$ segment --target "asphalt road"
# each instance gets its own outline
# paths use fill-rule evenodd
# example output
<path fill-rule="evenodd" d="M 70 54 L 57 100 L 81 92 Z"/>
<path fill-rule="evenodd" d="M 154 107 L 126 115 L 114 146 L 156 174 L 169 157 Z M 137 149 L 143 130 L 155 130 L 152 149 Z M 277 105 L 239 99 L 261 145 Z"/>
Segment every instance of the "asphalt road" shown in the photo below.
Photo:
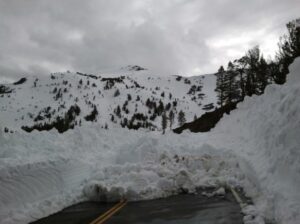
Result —
<path fill-rule="evenodd" d="M 178 195 L 163 199 L 138 202 L 129 202 L 126 206 L 104 223 L 111 224 L 137 223 L 142 224 L 201 224 L 241 224 L 243 223 L 239 205 L 235 201 L 231 193 L 227 192 L 225 197 L 218 197 L 208 198 L 200 194 L 194 195 L 190 194 Z M 117 203 L 106 203 L 87 202 L 69 207 L 58 213 L 32 223 L 33 224 L 88 224 L 116 204 Z"/>

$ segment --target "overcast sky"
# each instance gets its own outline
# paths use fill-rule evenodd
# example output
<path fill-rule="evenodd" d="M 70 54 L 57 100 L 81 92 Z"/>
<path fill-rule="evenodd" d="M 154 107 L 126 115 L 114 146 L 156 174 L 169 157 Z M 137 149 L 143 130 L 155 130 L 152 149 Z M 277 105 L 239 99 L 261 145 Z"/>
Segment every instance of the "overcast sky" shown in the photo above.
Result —
<path fill-rule="evenodd" d="M 205 0 L 60 0 L 0 0 L 0 80 L 15 78 L 29 74 L 40 75 L 69 70 L 95 73 L 108 68 L 117 68 L 128 65 L 140 65 L 162 74 L 173 74 L 188 75 L 215 72 L 220 65 L 243 55 L 247 49 L 259 44 L 266 57 L 273 55 L 277 47 L 278 38 L 285 32 L 285 23 L 300 16 L 300 0 Z"/>

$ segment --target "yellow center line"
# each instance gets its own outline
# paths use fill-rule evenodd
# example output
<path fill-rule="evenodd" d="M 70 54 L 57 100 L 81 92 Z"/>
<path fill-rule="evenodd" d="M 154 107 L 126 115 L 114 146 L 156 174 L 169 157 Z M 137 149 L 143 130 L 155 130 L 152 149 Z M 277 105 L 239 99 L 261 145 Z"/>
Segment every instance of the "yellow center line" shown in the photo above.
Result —
<path fill-rule="evenodd" d="M 242 200 L 238 194 L 235 189 L 230 186 L 230 189 L 234 197 L 239 204 L 241 208 L 242 210 L 245 205 Z"/>
<path fill-rule="evenodd" d="M 120 202 L 107 211 L 96 219 L 89 224 L 101 224 L 103 223 L 112 216 L 118 211 L 122 208 L 127 204 L 127 201 L 125 200 L 121 200 Z"/>
<path fill-rule="evenodd" d="M 127 202 L 124 202 L 121 206 L 114 210 L 112 213 L 108 214 L 108 215 L 98 222 L 96 223 L 98 224 L 102 224 L 117 212 L 125 206 Z"/>

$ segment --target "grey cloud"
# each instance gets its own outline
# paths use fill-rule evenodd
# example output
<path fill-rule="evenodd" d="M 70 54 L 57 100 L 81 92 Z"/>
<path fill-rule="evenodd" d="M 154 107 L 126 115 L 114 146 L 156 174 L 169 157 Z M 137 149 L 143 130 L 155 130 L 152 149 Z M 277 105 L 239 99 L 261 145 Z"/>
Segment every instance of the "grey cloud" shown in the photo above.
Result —
<path fill-rule="evenodd" d="M 38 1 L 0 0 L 0 77 L 16 78 L 25 74 L 39 74 L 43 75 L 51 72 L 71 70 L 96 73 L 106 68 L 116 68 L 131 64 L 139 64 L 162 74 L 192 74 L 196 71 L 200 73 L 207 73 L 216 71 L 219 65 L 242 55 L 248 47 L 258 44 L 270 54 L 276 50 L 276 40 L 285 32 L 285 23 L 298 17 L 298 11 L 300 4 L 299 0 L 269 0 L 263 1 L 257 0 L 249 1 L 227 0 L 206 1 L 190 0 L 142 0 L 92 0 L 88 1 L 74 0 L 42 0 Z"/>

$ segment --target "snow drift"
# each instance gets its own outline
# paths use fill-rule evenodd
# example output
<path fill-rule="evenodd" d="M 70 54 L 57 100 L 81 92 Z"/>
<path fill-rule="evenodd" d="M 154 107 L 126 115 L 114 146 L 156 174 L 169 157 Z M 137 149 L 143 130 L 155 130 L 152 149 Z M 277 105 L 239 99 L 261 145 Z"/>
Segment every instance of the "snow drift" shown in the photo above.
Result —
<path fill-rule="evenodd" d="M 203 134 L 195 134 L 188 132 L 178 135 L 170 132 L 163 136 L 158 132 L 132 131 L 121 129 L 104 130 L 97 124 L 86 125 L 60 135 L 56 131 L 25 133 L 18 131 L 12 134 L 0 132 L 0 217 L 1 223 L 26 223 L 54 212 L 79 201 L 90 200 L 118 200 L 121 196 L 133 200 L 141 200 L 165 197 L 185 191 L 194 192 L 198 186 L 242 186 L 248 195 L 253 198 L 257 212 L 252 206 L 247 208 L 247 213 L 257 213 L 266 219 L 279 223 L 290 224 L 300 223 L 300 198 L 299 194 L 300 184 L 300 113 L 300 59 L 296 59 L 293 65 L 287 83 L 283 86 L 269 85 L 264 95 L 245 99 L 230 115 L 224 117 L 213 131 Z M 245 223 L 262 223 L 261 219 L 249 215 L 245 217 Z"/>
<path fill-rule="evenodd" d="M 102 127 L 94 125 L 73 130 L 60 135 L 54 131 L 47 132 L 34 132 L 34 134 L 15 133 L 11 135 L 1 133 L 0 138 L 3 145 L 1 149 L 1 163 L 0 174 L 1 178 L 0 197 L 0 215 L 1 223 L 26 223 L 54 212 L 78 202 L 88 200 L 116 201 L 125 196 L 129 200 L 143 200 L 164 197 L 183 192 L 194 192 L 198 186 L 225 186 L 228 182 L 237 183 L 237 177 L 242 175 L 237 168 L 237 159 L 233 154 L 219 151 L 208 145 L 200 145 L 197 138 L 191 139 L 191 145 L 187 148 L 186 135 L 179 138 L 170 133 L 163 137 L 160 133 L 130 131 L 122 129 L 103 131 Z"/>

